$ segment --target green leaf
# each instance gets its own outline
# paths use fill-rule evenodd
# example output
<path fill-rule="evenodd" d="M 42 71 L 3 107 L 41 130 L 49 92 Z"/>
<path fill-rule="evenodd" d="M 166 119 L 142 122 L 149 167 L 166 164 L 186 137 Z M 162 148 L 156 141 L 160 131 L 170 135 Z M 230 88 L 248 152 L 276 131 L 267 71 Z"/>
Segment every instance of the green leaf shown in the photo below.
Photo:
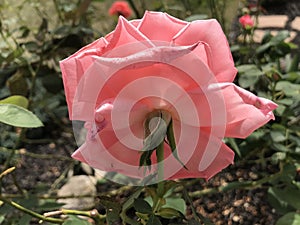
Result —
<path fill-rule="evenodd" d="M 283 115 L 287 107 L 283 105 L 277 105 L 279 106 L 275 109 L 276 115 L 281 116 Z"/>
<path fill-rule="evenodd" d="M 133 205 L 136 211 L 140 213 L 147 214 L 152 214 L 152 208 L 148 202 L 143 199 L 139 198 L 134 200 Z"/>
<path fill-rule="evenodd" d="M 59 203 L 58 203 L 54 200 L 40 200 L 39 205 L 39 210 L 44 211 L 49 211 L 56 210 L 62 207 L 65 204 Z"/>
<path fill-rule="evenodd" d="M 32 218 L 33 217 L 27 214 L 24 214 L 19 220 L 17 225 L 29 225 Z"/>
<path fill-rule="evenodd" d="M 298 84 L 294 84 L 288 81 L 279 81 L 276 86 L 276 91 L 280 91 L 282 90 L 285 94 L 285 95 L 297 98 L 299 98 L 300 94 L 300 85 Z"/>
<path fill-rule="evenodd" d="M 283 191 L 279 189 L 274 187 L 270 187 L 268 190 L 268 200 L 272 207 L 274 207 L 278 212 L 282 214 L 287 213 L 294 210 L 281 196 L 283 192 Z"/>
<path fill-rule="evenodd" d="M 114 201 L 113 200 L 111 197 L 103 196 L 99 196 L 100 200 L 100 204 L 104 206 L 106 210 L 106 216 L 107 214 L 106 220 L 108 225 L 115 224 L 119 222 L 120 220 L 120 216 L 121 206 L 118 202 Z"/>
<path fill-rule="evenodd" d="M 282 131 L 280 131 L 274 130 L 276 131 L 271 131 L 270 134 L 271 137 L 274 142 L 281 142 L 286 140 L 286 137 Z"/>
<path fill-rule="evenodd" d="M 268 42 L 272 39 L 273 35 L 271 34 L 270 30 L 266 30 L 262 40 L 261 44 L 264 44 Z"/>
<path fill-rule="evenodd" d="M 35 52 L 41 48 L 36 42 L 30 41 L 31 42 L 24 43 L 25 48 L 30 52 Z"/>
<path fill-rule="evenodd" d="M 173 155 L 176 160 L 187 170 L 188 170 L 188 169 L 180 159 L 179 160 L 178 151 L 176 146 L 175 135 L 174 137 L 173 123 L 172 118 L 168 126 L 167 131 L 167 137 L 168 143 L 171 149 Z"/>
<path fill-rule="evenodd" d="M 284 99 L 277 100 L 276 103 L 282 104 L 288 106 L 292 105 L 294 101 L 292 99 L 288 98 L 284 98 Z"/>
<path fill-rule="evenodd" d="M 278 164 L 280 160 L 281 161 L 284 160 L 286 157 L 286 153 L 284 152 L 278 152 L 274 153 L 271 157 L 271 159 L 274 164 Z"/>
<path fill-rule="evenodd" d="M 286 72 L 289 72 L 287 73 L 291 72 L 298 71 L 299 65 L 299 56 L 297 53 L 291 60 L 290 58 L 290 54 L 289 56 L 286 63 L 287 63 L 287 67 Z"/>
<path fill-rule="evenodd" d="M 151 215 L 149 219 L 146 224 L 147 225 L 162 225 L 162 224 L 158 217 L 154 215 Z"/>
<path fill-rule="evenodd" d="M 143 188 L 139 187 L 141 188 L 139 188 L 132 194 L 130 196 L 127 200 L 123 205 L 122 207 L 122 211 L 125 211 L 129 209 L 133 204 L 135 200 L 139 197 L 143 190 Z"/>
<path fill-rule="evenodd" d="M 7 63 L 12 62 L 14 59 L 19 57 L 23 54 L 24 50 L 20 47 L 16 49 L 7 56 L 5 60 L 6 60 Z"/>
<path fill-rule="evenodd" d="M 260 46 L 256 49 L 256 53 L 259 54 L 261 54 L 267 51 L 271 46 L 270 42 L 267 42 L 267 43 Z"/>
<path fill-rule="evenodd" d="M 8 97 L 4 99 L 0 100 L 0 104 L 11 104 L 19 106 L 25 108 L 29 107 L 28 106 L 29 101 L 28 100 L 26 97 L 19 95 L 15 95 Z"/>
<path fill-rule="evenodd" d="M 258 69 L 256 65 L 252 64 L 245 64 L 247 65 L 242 65 L 237 67 L 240 76 L 239 77 L 239 83 L 242 87 L 247 88 L 253 85 L 257 82 L 259 77 L 263 74 L 261 70 Z"/>
<path fill-rule="evenodd" d="M 65 225 L 92 225 L 92 224 L 85 220 L 80 219 L 76 216 L 70 215 L 68 216 L 69 218 L 62 224 Z"/>
<path fill-rule="evenodd" d="M 274 148 L 278 151 L 284 152 L 288 152 L 289 150 L 285 145 L 277 143 L 272 143 L 272 147 Z"/>
<path fill-rule="evenodd" d="M 31 112 L 22 107 L 16 105 L 10 104 L 0 104 L 0 122 L 2 122 L 6 124 L 18 127 L 23 127 L 32 128 L 39 127 L 43 126 L 42 122 Z"/>
<path fill-rule="evenodd" d="M 122 205 L 122 210 L 120 216 L 121 217 L 123 222 L 127 222 L 133 225 L 139 225 L 139 223 L 132 219 L 127 216 L 126 213 L 132 206 L 136 198 L 138 198 L 144 189 L 143 187 L 139 187 L 134 193 L 130 195 L 126 202 Z"/>
<path fill-rule="evenodd" d="M 173 208 L 161 208 L 157 214 L 158 215 L 164 218 L 168 219 L 172 219 L 176 218 L 181 217 L 181 213 L 176 210 Z"/>
<path fill-rule="evenodd" d="M 180 198 L 173 198 L 169 197 L 171 198 L 166 198 L 166 204 L 161 208 L 171 208 L 176 210 L 182 214 L 185 215 L 186 213 L 186 201 L 185 203 L 184 199 Z"/>
<path fill-rule="evenodd" d="M 299 213 L 291 212 L 286 214 L 280 218 L 279 219 L 276 223 L 276 225 L 299 225 L 300 223 L 300 215 Z"/>
<path fill-rule="evenodd" d="M 237 143 L 236 144 L 236 140 L 233 138 L 226 138 L 225 140 L 229 143 L 231 147 L 237 154 L 241 159 L 242 155 L 242 154 Z"/>
<path fill-rule="evenodd" d="M 300 190 L 297 188 L 292 187 L 288 187 L 282 190 L 277 190 L 280 194 L 280 198 L 289 204 L 289 205 L 298 210 L 300 209 Z"/>
<path fill-rule="evenodd" d="M 5 220 L 5 216 L 4 215 L 0 215 L 0 224 Z"/>
<path fill-rule="evenodd" d="M 270 42 L 273 46 L 276 45 L 280 44 L 280 43 L 284 42 L 284 40 L 290 36 L 289 31 L 285 30 L 283 31 L 277 32 L 279 33 L 275 36 L 271 38 Z"/>

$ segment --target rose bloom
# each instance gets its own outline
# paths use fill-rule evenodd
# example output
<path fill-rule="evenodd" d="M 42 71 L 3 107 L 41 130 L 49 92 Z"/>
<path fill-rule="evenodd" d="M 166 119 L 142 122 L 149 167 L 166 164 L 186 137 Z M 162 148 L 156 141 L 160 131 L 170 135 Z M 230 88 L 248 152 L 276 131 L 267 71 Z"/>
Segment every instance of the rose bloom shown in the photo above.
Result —
<path fill-rule="evenodd" d="M 146 171 L 138 166 L 144 144 L 145 132 L 145 121 L 151 118 L 152 112 L 165 112 L 172 117 L 173 127 L 176 142 L 178 157 L 186 168 L 174 157 L 168 144 L 164 143 L 164 179 L 191 178 L 198 177 L 208 179 L 233 162 L 234 152 L 222 141 L 224 137 L 245 138 L 255 130 L 275 118 L 272 112 L 277 106 L 273 101 L 258 97 L 232 83 L 237 71 L 234 64 L 227 40 L 218 22 L 214 19 L 189 22 L 183 21 L 161 12 L 146 12 L 142 19 L 128 21 L 121 15 L 114 31 L 88 45 L 61 62 L 61 67 L 70 119 L 85 121 L 88 131 L 85 143 L 73 154 L 74 158 L 86 163 L 95 168 L 106 171 L 115 171 L 132 177 L 143 178 L 157 170 L 157 164 L 155 153 L 151 155 L 152 167 Z"/>
<path fill-rule="evenodd" d="M 117 16 L 121 15 L 125 17 L 126 18 L 130 17 L 132 14 L 132 12 L 127 2 L 123 1 L 117 1 L 113 3 L 109 10 L 109 14 L 111 15 L 115 15 Z"/>
<path fill-rule="evenodd" d="M 239 19 L 240 24 L 244 27 L 242 28 L 252 28 L 254 26 L 254 22 L 250 15 L 248 14 L 244 14 L 246 15 L 241 16 Z"/>

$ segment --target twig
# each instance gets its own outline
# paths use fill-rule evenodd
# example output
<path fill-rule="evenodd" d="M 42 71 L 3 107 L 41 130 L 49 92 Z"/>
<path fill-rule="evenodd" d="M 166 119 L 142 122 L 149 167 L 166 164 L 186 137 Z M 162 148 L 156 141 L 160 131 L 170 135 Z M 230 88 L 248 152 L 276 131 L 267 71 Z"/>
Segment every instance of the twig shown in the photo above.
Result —
<path fill-rule="evenodd" d="M 105 223 L 103 223 L 106 218 L 106 215 L 102 215 L 95 209 L 94 209 L 90 211 L 84 211 L 68 209 L 61 209 L 61 210 L 44 213 L 44 216 L 48 218 L 48 217 L 53 216 L 62 215 L 70 215 L 85 216 L 93 219 L 97 225 L 103 224 Z"/>
<path fill-rule="evenodd" d="M 188 195 L 193 198 L 198 198 L 205 195 L 218 193 L 222 192 L 226 192 L 235 189 L 254 189 L 252 188 L 260 187 L 262 184 L 270 182 L 276 179 L 282 175 L 282 171 L 279 172 L 274 174 L 256 181 L 248 181 L 242 182 L 236 181 L 238 182 L 232 182 L 222 186 L 214 188 L 209 188 L 198 191 L 192 192 Z"/>
<path fill-rule="evenodd" d="M 63 219 L 59 219 L 50 217 L 47 217 L 33 211 L 22 206 L 17 203 L 6 198 L 2 196 L 0 196 L 0 200 L 5 203 L 25 213 L 43 221 L 59 224 L 61 224 L 65 221 Z"/>
<path fill-rule="evenodd" d="M 10 173 L 14 171 L 15 169 L 15 167 L 11 167 L 3 171 L 0 175 L 0 180 L 5 176 Z"/>
<path fill-rule="evenodd" d="M 56 188 L 61 181 L 64 180 L 69 171 L 74 165 L 74 161 L 70 162 L 69 166 L 63 171 L 59 177 L 55 180 L 51 186 L 50 191 L 50 193 L 53 192 L 54 188 L 55 190 Z"/>

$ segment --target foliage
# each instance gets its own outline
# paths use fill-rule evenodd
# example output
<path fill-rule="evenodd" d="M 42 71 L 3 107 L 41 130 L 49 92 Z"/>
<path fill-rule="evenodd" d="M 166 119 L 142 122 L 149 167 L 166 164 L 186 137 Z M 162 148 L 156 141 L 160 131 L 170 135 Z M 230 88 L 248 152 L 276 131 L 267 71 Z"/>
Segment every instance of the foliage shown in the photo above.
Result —
<path fill-rule="evenodd" d="M 131 224 L 163 224 L 167 221 L 174 224 L 210 224 L 211 222 L 198 213 L 192 206 L 188 193 L 180 183 L 170 182 L 162 193 L 158 193 L 156 185 L 144 189 L 138 189 L 120 206 L 112 197 L 100 196 L 100 204 L 104 210 L 103 214 L 93 211 L 61 210 L 61 205 L 51 198 L 39 198 L 48 191 L 36 189 L 29 193 L 21 189 L 21 197 L 3 198 L 1 180 L 9 173 L 13 174 L 13 168 L 17 163 L 16 151 L 32 138 L 46 138 L 35 134 L 33 129 L 23 129 L 44 126 L 38 129 L 65 129 L 63 120 L 68 116 L 58 62 L 102 34 L 108 32 L 115 21 L 112 17 L 108 21 L 105 11 L 97 17 L 98 4 L 110 4 L 105 1 L 73 1 L 55 0 L 47 2 L 48 12 L 40 1 L 26 0 L 22 4 L 6 1 L 0 4 L 0 35 L 2 39 L 0 43 L 0 121 L 6 124 L 0 127 L 0 162 L 1 166 L 0 181 L 0 225 L 27 224 L 44 220 L 44 224 L 66 224 L 84 225 L 96 223 L 101 224 L 113 224 L 121 221 Z M 237 37 L 230 47 L 239 72 L 236 81 L 240 86 L 277 103 L 276 119 L 264 127 L 256 131 L 245 140 L 227 139 L 227 143 L 236 151 L 236 163 L 248 165 L 259 164 L 264 170 L 260 171 L 263 178 L 255 181 L 242 182 L 238 181 L 232 182 L 215 190 L 206 190 L 207 193 L 223 192 L 234 189 L 265 186 L 268 190 L 268 201 L 281 217 L 276 225 L 299 224 L 300 184 L 299 180 L 300 162 L 300 97 L 300 82 L 299 55 L 295 50 L 298 46 L 286 41 L 289 34 L 286 30 L 274 35 L 267 31 L 261 43 L 253 42 L 255 26 L 246 32 L 241 26 Z M 228 29 L 226 12 L 228 1 L 215 0 L 207 1 L 202 0 L 194 1 L 183 0 L 165 1 L 128 1 L 138 19 L 145 10 L 161 10 L 188 21 L 212 17 L 217 18 L 222 24 L 224 28 Z M 39 23 L 37 27 L 25 20 L 24 12 L 32 12 Z M 190 221 L 185 218 L 186 207 L 185 202 L 189 202 L 193 217 Z M 68 215 L 66 220 L 46 220 L 58 215 Z M 11 15 L 5 16 L 5 11 L 11 13 L 12 7 L 16 7 L 13 16 L 18 22 L 11 20 Z M 59 213 L 46 217 L 42 214 L 50 211 Z M 92 219 L 88 221 L 81 219 L 78 215 L 83 215 Z M 99 31 L 94 24 L 99 19 L 101 24 Z M 255 17 L 260 11 L 250 11 Z"/>
<path fill-rule="evenodd" d="M 261 43 L 254 43 L 252 37 L 244 38 L 243 42 L 231 47 L 233 53 L 239 73 L 237 81 L 241 87 L 247 88 L 261 96 L 271 99 L 277 103 L 278 107 L 275 112 L 276 120 L 263 128 L 256 131 L 245 140 L 235 140 L 237 149 L 242 160 L 252 158 L 256 158 L 255 153 L 260 157 L 253 162 L 259 163 L 265 168 L 269 165 L 275 166 L 279 171 L 279 176 L 275 179 L 271 179 L 268 183 L 268 200 L 278 213 L 284 215 L 276 224 L 292 224 L 292 217 L 296 223 L 297 217 L 296 213 L 294 218 L 292 213 L 298 212 L 300 206 L 296 202 L 300 201 L 299 171 L 299 162 L 300 156 L 299 141 L 300 132 L 299 116 L 300 101 L 299 97 L 300 83 L 299 58 L 299 53 L 293 50 L 298 48 L 293 44 L 285 40 L 289 37 L 289 31 L 279 31 L 276 35 L 266 32 Z M 252 32 L 244 35 L 249 36 L 253 35 L 255 28 Z M 287 223 L 282 223 L 287 217 L 290 221 Z"/>

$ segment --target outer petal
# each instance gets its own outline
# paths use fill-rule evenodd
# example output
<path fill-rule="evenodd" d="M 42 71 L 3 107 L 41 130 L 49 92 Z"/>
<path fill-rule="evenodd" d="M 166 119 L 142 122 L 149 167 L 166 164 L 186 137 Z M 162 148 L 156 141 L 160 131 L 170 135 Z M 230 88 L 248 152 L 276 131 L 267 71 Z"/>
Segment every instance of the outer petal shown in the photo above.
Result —
<path fill-rule="evenodd" d="M 113 33 L 112 33 L 108 36 L 105 38 L 110 42 L 105 50 L 105 56 L 108 57 L 121 57 L 129 55 L 146 49 L 154 46 L 150 40 L 141 32 L 134 26 L 135 22 L 131 23 L 127 21 L 124 17 L 120 16 L 116 28 Z M 134 47 L 129 47 L 127 46 L 134 43 Z M 120 47 L 123 45 L 128 45 L 124 48 Z M 118 52 L 116 48 L 121 48 Z M 111 50 L 114 49 L 112 53 Z"/>
<path fill-rule="evenodd" d="M 120 16 L 119 22 L 115 30 L 105 38 L 101 38 L 95 41 L 89 45 L 81 49 L 77 52 L 66 59 L 62 60 L 60 63 L 66 95 L 67 103 L 68 103 L 69 115 L 72 120 L 73 116 L 73 108 L 74 98 L 80 82 L 83 77 L 85 73 L 94 62 L 94 56 L 102 56 L 104 53 L 106 57 L 112 57 L 116 55 L 119 57 L 126 56 L 146 49 L 149 47 L 153 47 L 153 44 L 142 33 L 138 31 L 134 25 L 138 25 L 138 19 L 130 23 L 124 18 Z M 131 42 L 134 46 L 128 46 Z"/>
<path fill-rule="evenodd" d="M 100 55 L 103 51 L 107 44 L 107 41 L 103 38 L 101 38 L 81 49 L 72 55 L 65 59 L 60 62 L 60 66 L 61 68 L 64 86 L 66 98 L 68 106 L 70 119 L 72 116 L 72 111 L 73 101 L 77 88 L 79 81 L 83 77 L 84 73 L 90 66 L 94 61 L 91 56 L 96 55 Z M 78 60 L 81 60 L 79 65 Z"/>
<path fill-rule="evenodd" d="M 187 22 L 180 20 L 165 13 L 159 12 L 152 12 L 146 11 L 143 18 L 138 27 L 139 30 L 146 36 L 151 40 L 153 40 L 169 42 L 172 40 L 173 36 L 177 34 L 182 28 L 188 24 Z"/>
<path fill-rule="evenodd" d="M 181 166 L 177 160 L 171 155 L 168 159 L 164 161 L 165 165 L 165 171 L 166 179 L 196 178 L 201 178 L 208 179 L 210 178 L 233 162 L 234 156 L 234 152 L 222 142 L 222 139 L 214 136 L 210 133 L 202 129 L 182 124 L 180 128 L 178 126 L 178 121 L 174 125 L 178 150 L 178 155 L 181 160 L 187 168 L 187 170 Z M 174 174 L 174 168 L 180 168 Z M 196 145 L 190 144 L 196 140 Z M 182 132 L 178 135 L 179 128 Z M 189 132 L 183 132 L 185 130 L 189 130 Z M 206 163 L 207 160 L 210 163 Z"/>
<path fill-rule="evenodd" d="M 222 89 L 225 101 L 227 113 L 227 119 L 226 136 L 229 137 L 244 138 L 251 134 L 255 130 L 267 123 L 270 120 L 275 118 L 272 111 L 277 108 L 277 104 L 267 99 L 258 97 L 252 93 L 245 90 L 231 83 L 224 83 L 219 85 Z"/>
<path fill-rule="evenodd" d="M 200 144 L 198 147 L 190 161 L 186 164 L 187 169 L 183 168 L 171 177 L 168 179 L 173 180 L 173 179 L 192 178 L 203 178 L 207 180 L 209 179 L 225 168 L 229 165 L 233 163 L 234 157 L 234 152 L 227 146 L 223 143 L 221 143 L 221 146 L 216 157 L 215 157 L 213 161 L 207 169 L 203 171 L 199 171 L 198 167 L 199 165 L 199 153 L 203 147 Z M 198 143 L 201 144 L 201 142 Z"/>
<path fill-rule="evenodd" d="M 211 57 L 213 60 L 211 67 L 212 72 L 215 74 L 216 78 L 219 82 L 231 82 L 233 81 L 237 71 L 234 66 L 234 63 L 232 57 L 227 40 L 222 29 L 220 25 L 216 20 L 212 19 L 213 20 L 204 20 L 194 21 L 189 24 L 183 29 L 173 38 L 173 42 L 178 45 L 190 45 L 196 42 L 201 41 L 207 43 L 211 50 Z"/>
<path fill-rule="evenodd" d="M 208 179 L 233 162 L 234 154 L 222 141 L 221 139 L 214 137 L 210 137 L 210 134 L 203 130 L 199 132 L 199 128 L 184 125 L 181 128 L 180 122 L 175 121 L 174 126 L 177 143 L 179 159 L 187 166 L 188 170 L 184 168 L 171 153 L 169 146 L 165 143 L 164 177 L 164 179 L 194 178 L 198 177 Z M 133 149 L 121 143 L 123 138 L 116 137 L 114 130 L 104 128 L 104 130 L 99 132 L 99 138 L 95 139 L 96 140 L 87 139 L 85 144 L 78 149 L 72 156 L 72 157 L 88 164 L 95 168 L 102 170 L 119 172 L 125 175 L 142 179 L 143 178 L 156 171 L 156 161 L 155 154 L 152 155 L 152 162 L 153 164 L 151 172 L 144 174 L 144 170 L 139 168 L 139 160 L 141 155 L 138 150 L 142 147 L 143 139 L 140 140 L 140 146 L 135 146 Z M 212 154 L 211 163 L 203 170 L 200 169 L 204 154 L 217 150 L 217 154 Z"/>

